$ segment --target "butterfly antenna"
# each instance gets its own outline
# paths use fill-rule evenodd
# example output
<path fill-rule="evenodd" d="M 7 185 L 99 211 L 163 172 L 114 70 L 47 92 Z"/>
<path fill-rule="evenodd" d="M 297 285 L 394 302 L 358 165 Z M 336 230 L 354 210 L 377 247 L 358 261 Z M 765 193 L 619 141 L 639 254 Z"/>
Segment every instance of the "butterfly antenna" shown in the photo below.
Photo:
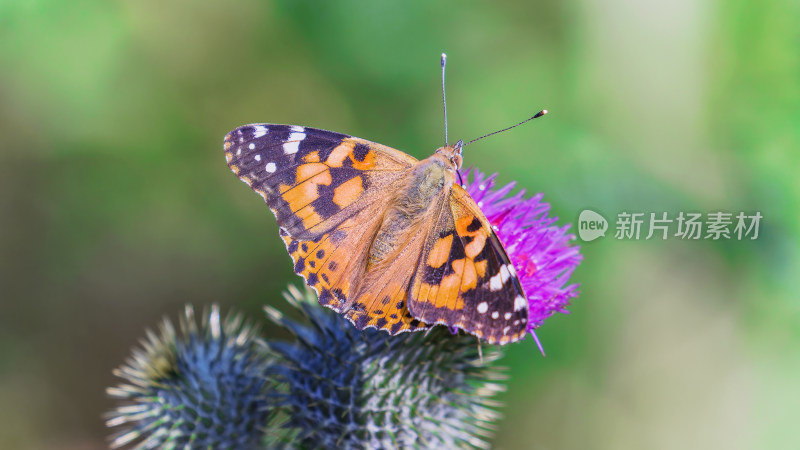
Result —
<path fill-rule="evenodd" d="M 447 112 L 446 102 L 445 79 L 445 73 L 446 61 L 447 57 L 445 53 L 442 53 L 441 57 L 442 79 L 442 91 L 443 105 L 444 117 L 445 139 L 445 146 L 449 146 L 448 135 Z M 460 186 L 464 187 L 462 178 L 459 170 L 455 170 L 458 176 Z"/>
<path fill-rule="evenodd" d="M 514 128 L 526 123 L 532 120 L 541 117 L 549 112 L 546 110 L 542 110 L 531 117 L 525 120 L 514 125 L 491 133 L 487 134 L 463 144 L 465 146 L 477 141 L 496 134 L 507 131 Z"/>
<path fill-rule="evenodd" d="M 447 57 L 445 53 L 442 53 L 441 58 L 442 85 L 443 108 L 444 114 L 445 141 L 445 146 L 449 145 L 448 144 L 448 137 L 447 114 L 446 100 L 445 87 L 445 75 L 446 59 Z"/>

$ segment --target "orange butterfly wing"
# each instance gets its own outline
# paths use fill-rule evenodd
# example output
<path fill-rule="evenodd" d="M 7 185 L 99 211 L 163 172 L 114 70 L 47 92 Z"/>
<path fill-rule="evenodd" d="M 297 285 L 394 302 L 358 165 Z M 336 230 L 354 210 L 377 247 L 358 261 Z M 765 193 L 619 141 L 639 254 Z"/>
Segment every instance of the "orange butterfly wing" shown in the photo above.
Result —
<path fill-rule="evenodd" d="M 475 202 L 462 187 L 454 185 L 438 219 L 438 223 L 432 227 L 412 283 L 408 307 L 412 315 L 421 321 L 432 324 L 443 324 L 460 328 L 493 344 L 504 344 L 522 339 L 525 335 L 528 316 L 528 303 L 513 265 L 487 219 Z"/>
<path fill-rule="evenodd" d="M 405 171 L 418 161 L 409 155 L 376 143 L 338 133 L 305 127 L 267 124 L 241 126 L 227 135 L 224 144 L 227 162 L 233 172 L 264 198 L 280 224 L 294 239 L 314 239 L 330 231 L 365 208 L 368 204 L 380 201 L 382 192 L 403 176 Z"/>
<path fill-rule="evenodd" d="M 224 143 L 226 158 L 232 171 L 263 197 L 277 218 L 281 236 L 294 263 L 294 269 L 318 294 L 320 303 L 344 315 L 360 329 L 373 326 L 394 333 L 426 327 L 408 313 L 405 303 L 413 267 L 394 267 L 395 276 L 381 286 L 379 279 L 366 291 L 358 293 L 354 290 L 361 285 L 370 245 L 388 205 L 386 196 L 418 160 L 409 155 L 376 143 L 329 131 L 288 125 L 259 124 L 240 127 L 228 134 Z"/>

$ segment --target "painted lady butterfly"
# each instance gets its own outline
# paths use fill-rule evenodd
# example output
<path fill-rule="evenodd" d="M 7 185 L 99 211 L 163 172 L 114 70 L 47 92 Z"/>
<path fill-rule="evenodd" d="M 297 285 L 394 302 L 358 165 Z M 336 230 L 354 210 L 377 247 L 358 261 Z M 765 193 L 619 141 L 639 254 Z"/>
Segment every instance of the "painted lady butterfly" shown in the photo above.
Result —
<path fill-rule="evenodd" d="M 281 236 L 294 263 L 294 269 L 317 293 L 321 304 L 343 315 L 359 329 L 370 327 L 387 330 L 390 334 L 427 329 L 436 324 L 460 328 L 492 344 L 507 344 L 525 337 L 529 305 L 513 266 L 491 225 L 469 194 L 455 182 L 462 160 L 462 142 L 438 148 L 432 156 L 420 161 L 405 153 L 376 143 L 335 132 L 299 126 L 266 124 L 240 126 L 224 137 L 224 149 L 229 168 L 263 198 L 278 220 Z"/>

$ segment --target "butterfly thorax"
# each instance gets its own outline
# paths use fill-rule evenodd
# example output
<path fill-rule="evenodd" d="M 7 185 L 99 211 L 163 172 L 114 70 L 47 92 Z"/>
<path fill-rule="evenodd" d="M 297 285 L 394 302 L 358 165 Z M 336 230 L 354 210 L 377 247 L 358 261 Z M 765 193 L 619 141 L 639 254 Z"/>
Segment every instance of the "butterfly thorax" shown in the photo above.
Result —
<path fill-rule="evenodd" d="M 405 178 L 404 184 L 392 201 L 375 236 L 370 250 L 367 267 L 368 270 L 393 257 L 418 229 L 418 224 L 423 223 L 432 214 L 438 214 L 443 195 L 450 191 L 455 180 L 455 174 L 456 168 L 449 156 L 439 152 L 448 147 L 443 147 L 430 157 L 417 163 L 410 171 L 410 176 Z"/>

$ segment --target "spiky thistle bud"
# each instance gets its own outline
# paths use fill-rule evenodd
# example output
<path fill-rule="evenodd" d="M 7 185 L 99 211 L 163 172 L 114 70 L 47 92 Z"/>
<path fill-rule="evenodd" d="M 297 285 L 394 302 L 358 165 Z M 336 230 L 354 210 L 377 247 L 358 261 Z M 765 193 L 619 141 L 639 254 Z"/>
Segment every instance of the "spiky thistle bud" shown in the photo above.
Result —
<path fill-rule="evenodd" d="M 491 364 L 501 356 L 499 348 L 491 347 L 482 356 L 477 338 L 466 335 L 453 335 L 445 327 L 436 327 L 428 333 L 406 333 L 395 336 L 371 329 L 359 331 L 341 316 L 319 306 L 315 295 L 308 290 L 304 293 L 291 286 L 285 297 L 309 319 L 307 324 L 297 323 L 271 307 L 264 308 L 271 320 L 292 332 L 296 337 L 293 342 L 269 341 L 268 345 L 278 361 L 267 369 L 268 375 L 280 384 L 272 405 L 273 411 L 269 436 L 272 445 L 289 444 L 303 448 L 392 448 L 421 446 L 427 448 L 487 447 L 493 423 L 500 415 L 492 408 L 500 405 L 491 398 L 505 386 L 496 382 L 506 379 L 503 370 Z"/>
<path fill-rule="evenodd" d="M 257 335 L 257 330 L 243 321 L 240 315 L 220 319 L 219 307 L 214 306 L 204 315 L 198 327 L 192 306 L 187 306 L 180 320 L 180 333 L 167 318 L 162 322 L 159 335 L 148 330 L 147 337 L 122 366 L 114 371 L 115 375 L 123 379 L 123 383 L 107 390 L 109 396 L 120 401 L 121 405 L 107 413 L 106 425 L 120 429 L 111 439 L 110 447 L 155 448 L 256 448 L 260 446 L 268 410 L 265 390 L 268 383 L 263 375 L 267 360 L 263 341 Z"/>

